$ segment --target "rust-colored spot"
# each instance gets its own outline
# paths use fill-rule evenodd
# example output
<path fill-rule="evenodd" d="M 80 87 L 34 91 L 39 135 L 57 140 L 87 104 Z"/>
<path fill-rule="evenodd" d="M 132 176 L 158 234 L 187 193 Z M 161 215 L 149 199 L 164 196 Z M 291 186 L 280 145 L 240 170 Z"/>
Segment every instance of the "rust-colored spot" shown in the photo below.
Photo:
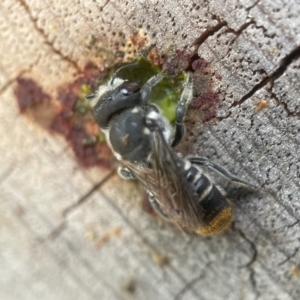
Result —
<path fill-rule="evenodd" d="M 57 133 L 63 135 L 70 144 L 79 162 L 85 167 L 89 167 L 99 165 L 109 168 L 111 167 L 113 159 L 106 143 L 100 142 L 99 136 L 100 132 L 98 125 L 93 121 L 88 103 L 84 98 L 85 94 L 96 89 L 99 83 L 99 79 L 103 79 L 107 75 L 107 71 L 99 71 L 98 67 L 89 61 L 81 72 L 73 82 L 59 86 L 56 93 L 57 97 L 50 97 L 37 82 L 31 79 L 21 77 L 17 79 L 17 85 L 14 92 L 19 106 L 20 112 L 31 118 L 34 122 L 53 133 Z"/>
<path fill-rule="evenodd" d="M 38 83 L 31 79 L 22 77 L 20 77 L 16 79 L 17 85 L 14 91 L 15 97 L 16 97 L 20 112 L 25 112 L 27 109 L 40 104 L 43 102 L 49 102 L 50 100 L 50 96 L 46 93 L 43 91 L 42 87 L 39 86 Z"/>
<path fill-rule="evenodd" d="M 263 110 L 263 109 L 268 107 L 269 105 L 267 101 L 265 100 L 260 100 L 255 103 L 256 107 L 256 111 L 257 113 Z"/>
<path fill-rule="evenodd" d="M 84 142 L 91 137 L 85 128 L 84 124 L 74 122 L 71 118 L 65 117 L 63 113 L 61 113 L 54 118 L 52 123 L 50 129 L 57 133 L 61 133 L 70 144 L 77 158 L 81 164 L 85 167 L 91 167 L 96 165 L 100 165 L 107 168 L 111 167 L 110 151 L 106 143 L 100 143 L 96 142 L 91 144 Z"/>
<path fill-rule="evenodd" d="M 291 272 L 294 278 L 298 278 L 300 277 L 300 273 L 299 268 L 298 266 L 293 265 L 290 270 L 291 270 Z"/>
<path fill-rule="evenodd" d="M 219 74 L 215 74 L 215 78 L 218 80 L 222 80 L 222 76 Z"/>
<path fill-rule="evenodd" d="M 100 72 L 91 62 L 84 67 L 83 74 L 80 74 L 74 82 L 58 87 L 58 106 L 59 108 L 56 115 L 53 119 L 50 128 L 53 132 L 63 135 L 70 144 L 76 156 L 81 164 L 86 167 L 98 165 L 105 167 L 110 168 L 112 160 L 109 149 L 106 143 L 98 143 L 97 138 L 100 134 L 100 130 L 98 126 L 93 120 L 88 106 L 84 99 L 84 95 L 82 95 L 82 86 L 89 86 L 91 90 L 95 90 L 97 86 L 95 78 L 103 78 L 106 74 L 106 72 Z"/>
<path fill-rule="evenodd" d="M 153 64 L 161 67 L 163 65 L 164 61 L 163 57 L 159 55 L 157 48 L 153 47 L 147 57 Z"/>
<path fill-rule="evenodd" d="M 208 66 L 208 62 L 198 56 L 199 57 L 194 57 L 194 60 L 191 61 L 191 67 L 193 71 L 203 73 L 201 74 L 208 75 L 209 73 Z"/>
<path fill-rule="evenodd" d="M 221 80 L 221 76 L 212 72 L 211 67 L 209 62 L 202 58 L 195 52 L 189 52 L 185 50 L 176 50 L 174 55 L 168 57 L 165 61 L 163 68 L 169 76 L 176 76 L 183 70 L 189 72 L 193 83 L 194 100 L 192 102 L 187 113 L 186 119 L 189 123 L 189 126 L 199 126 L 199 123 L 207 122 L 216 118 L 217 114 L 217 110 L 221 101 L 219 95 L 214 90 L 214 85 L 216 80 Z"/>
<path fill-rule="evenodd" d="M 201 95 L 209 92 L 213 92 L 212 79 L 213 76 L 216 77 L 216 74 L 213 75 L 210 68 L 210 64 L 205 60 L 199 56 L 196 52 L 188 52 L 184 50 L 176 50 L 174 55 L 171 56 L 166 59 L 163 68 L 169 76 L 177 76 L 183 70 L 190 73 L 193 82 L 194 90 L 194 94 L 196 98 Z"/>
<path fill-rule="evenodd" d="M 17 84 L 14 90 L 15 97 L 16 97 L 19 109 L 21 113 L 26 113 L 27 116 L 35 122 L 45 128 L 49 126 L 50 121 L 54 114 L 54 110 L 53 106 L 50 101 L 51 99 L 50 95 L 47 94 L 38 83 L 31 79 L 22 77 L 20 77 L 16 80 Z"/>
<path fill-rule="evenodd" d="M 208 64 L 204 59 L 200 58 L 198 54 L 195 52 L 188 52 L 184 50 L 176 50 L 175 52 L 180 61 L 180 64 L 183 70 L 191 72 L 200 72 L 206 74 L 207 74 L 206 67 L 207 69 Z"/>
<path fill-rule="evenodd" d="M 164 69 L 168 74 L 170 76 L 178 76 L 179 74 L 182 70 L 187 71 L 194 72 L 192 65 L 195 60 L 199 58 L 198 54 L 196 53 L 191 53 L 184 50 L 176 50 L 174 55 L 169 56 L 165 61 L 164 65 Z"/>
<path fill-rule="evenodd" d="M 202 113 L 201 119 L 203 123 L 204 122 L 210 121 L 211 119 L 216 118 L 217 113 L 217 109 L 220 103 L 219 95 L 216 93 L 212 92 L 208 92 L 208 93 L 201 95 L 194 99 L 193 100 L 190 106 L 191 108 L 195 109 L 199 109 Z"/>
<path fill-rule="evenodd" d="M 95 246 L 97 250 L 99 249 L 113 237 L 117 237 L 120 236 L 122 229 L 119 227 L 115 227 L 110 229 L 105 232 L 104 233 L 97 241 L 95 245 Z"/>
<path fill-rule="evenodd" d="M 131 36 L 130 37 L 130 42 L 131 40 L 133 47 L 134 45 L 136 49 L 139 50 L 143 48 L 147 40 L 147 39 L 139 30 L 135 30 Z"/>
<path fill-rule="evenodd" d="M 145 46 L 148 41 L 147 34 L 146 32 L 141 29 L 139 29 L 134 31 L 132 35 L 128 37 L 126 43 L 122 43 L 122 47 L 120 48 L 120 52 L 123 53 L 123 62 L 133 59 L 135 59 L 138 54 L 145 50 Z"/>
<path fill-rule="evenodd" d="M 169 265 L 170 261 L 169 257 L 166 255 L 161 254 L 157 252 L 153 251 L 151 254 L 152 260 L 157 264 L 162 267 L 168 265 Z"/>

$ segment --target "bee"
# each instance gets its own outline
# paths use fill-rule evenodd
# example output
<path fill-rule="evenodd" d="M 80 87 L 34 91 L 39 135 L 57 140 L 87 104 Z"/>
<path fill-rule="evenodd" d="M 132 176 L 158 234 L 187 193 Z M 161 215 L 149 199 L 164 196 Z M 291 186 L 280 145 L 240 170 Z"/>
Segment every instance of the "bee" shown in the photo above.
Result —
<path fill-rule="evenodd" d="M 118 69 L 106 84 L 100 86 L 96 92 L 85 97 L 91 101 L 93 118 L 105 135 L 108 144 L 117 160 L 120 162 L 119 175 L 126 179 L 137 179 L 142 183 L 149 195 L 149 200 L 155 210 L 161 217 L 177 223 L 181 226 L 202 235 L 208 235 L 217 233 L 228 227 L 231 222 L 233 213 L 231 203 L 209 179 L 204 173 L 201 166 L 207 167 L 233 182 L 245 185 L 247 183 L 232 175 L 222 167 L 202 157 L 185 157 L 174 151 L 174 147 L 182 140 L 185 130 L 183 121 L 187 108 L 193 97 L 193 85 L 188 75 L 187 80 L 176 109 L 176 122 L 174 128 L 156 105 L 148 102 L 152 87 L 158 84 L 165 75 L 160 73 L 150 78 L 142 87 L 135 82 L 122 79 L 117 76 L 123 69 L 133 67 L 138 63 L 134 63 Z"/>

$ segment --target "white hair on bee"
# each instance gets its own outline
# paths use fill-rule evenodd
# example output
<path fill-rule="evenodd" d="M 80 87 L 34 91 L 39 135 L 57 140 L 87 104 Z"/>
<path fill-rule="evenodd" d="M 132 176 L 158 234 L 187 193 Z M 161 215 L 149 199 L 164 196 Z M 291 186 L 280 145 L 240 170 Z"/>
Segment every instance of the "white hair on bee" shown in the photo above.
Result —
<path fill-rule="evenodd" d="M 187 160 L 185 160 L 184 163 L 184 170 L 186 171 L 190 169 L 191 167 L 191 162 Z"/>
<path fill-rule="evenodd" d="M 198 200 L 198 204 L 199 203 L 208 196 L 211 191 L 213 188 L 214 187 L 212 183 L 210 181 L 209 184 L 204 191 L 203 191 Z"/>
<path fill-rule="evenodd" d="M 150 130 L 146 127 L 143 129 L 143 133 L 146 135 L 150 135 Z"/>
<path fill-rule="evenodd" d="M 90 104 L 92 108 L 96 105 L 100 98 L 102 96 L 107 92 L 111 90 L 113 90 L 124 82 L 125 80 L 116 77 L 116 79 L 115 77 L 112 84 L 110 79 L 106 84 L 104 84 L 99 86 L 99 87 L 95 93 L 95 97 L 90 101 Z"/>
<path fill-rule="evenodd" d="M 147 114 L 147 118 L 154 120 L 159 120 L 157 119 L 161 118 L 161 114 L 160 113 L 155 111 L 152 111 Z"/>
<path fill-rule="evenodd" d="M 162 131 L 162 133 L 167 143 L 170 144 L 173 136 L 174 136 L 174 129 L 171 125 L 168 119 L 162 114 L 160 109 L 159 108 L 159 112 L 154 111 L 150 111 L 147 115 L 147 118 L 150 119 L 157 121 Z"/>
<path fill-rule="evenodd" d="M 139 112 L 139 108 L 138 107 L 134 107 L 131 111 L 133 113 L 138 113 Z"/>
<path fill-rule="evenodd" d="M 114 151 L 113 152 L 113 153 L 117 160 L 120 161 L 122 160 L 122 156 L 118 153 Z"/>

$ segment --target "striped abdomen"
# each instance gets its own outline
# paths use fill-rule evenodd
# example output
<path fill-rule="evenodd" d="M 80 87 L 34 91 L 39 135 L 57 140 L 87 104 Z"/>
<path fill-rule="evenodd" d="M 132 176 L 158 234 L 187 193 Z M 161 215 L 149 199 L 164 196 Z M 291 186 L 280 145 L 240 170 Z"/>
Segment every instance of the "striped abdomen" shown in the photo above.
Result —
<path fill-rule="evenodd" d="M 231 222 L 232 216 L 232 208 L 229 202 L 225 197 L 210 181 L 199 169 L 192 165 L 186 170 L 185 176 L 187 180 L 192 186 L 195 193 L 197 204 L 201 206 L 201 210 L 203 211 L 202 222 L 203 226 L 195 231 L 198 233 L 204 235 L 208 235 L 217 233 L 227 228 Z"/>

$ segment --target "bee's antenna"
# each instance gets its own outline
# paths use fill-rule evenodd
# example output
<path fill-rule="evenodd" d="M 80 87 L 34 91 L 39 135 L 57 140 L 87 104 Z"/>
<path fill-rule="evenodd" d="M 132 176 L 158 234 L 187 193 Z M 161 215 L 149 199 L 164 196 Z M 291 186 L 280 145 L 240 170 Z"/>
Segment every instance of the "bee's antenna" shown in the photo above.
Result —
<path fill-rule="evenodd" d="M 96 95 L 94 93 L 90 93 L 92 94 L 85 95 L 85 99 L 90 100 L 92 100 Z"/>
<path fill-rule="evenodd" d="M 135 61 L 135 62 L 131 64 L 125 65 L 116 70 L 116 71 L 112 76 L 109 82 L 110 86 L 111 84 L 112 86 L 115 79 L 119 73 L 121 71 L 127 68 L 130 68 L 135 66 L 138 65 L 138 61 Z"/>

